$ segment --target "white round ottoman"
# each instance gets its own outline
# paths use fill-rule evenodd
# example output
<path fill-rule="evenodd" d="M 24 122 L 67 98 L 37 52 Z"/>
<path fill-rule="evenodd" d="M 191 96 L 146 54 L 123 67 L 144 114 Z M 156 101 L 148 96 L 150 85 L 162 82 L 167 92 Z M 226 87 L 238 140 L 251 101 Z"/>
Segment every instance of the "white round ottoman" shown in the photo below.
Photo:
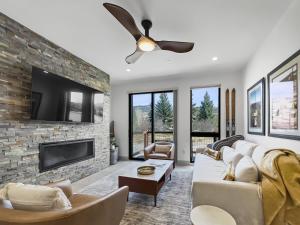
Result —
<path fill-rule="evenodd" d="M 236 225 L 236 223 L 233 217 L 227 212 L 217 207 L 206 205 L 202 205 L 192 209 L 191 214 L 191 220 L 193 224 L 194 225 Z"/>

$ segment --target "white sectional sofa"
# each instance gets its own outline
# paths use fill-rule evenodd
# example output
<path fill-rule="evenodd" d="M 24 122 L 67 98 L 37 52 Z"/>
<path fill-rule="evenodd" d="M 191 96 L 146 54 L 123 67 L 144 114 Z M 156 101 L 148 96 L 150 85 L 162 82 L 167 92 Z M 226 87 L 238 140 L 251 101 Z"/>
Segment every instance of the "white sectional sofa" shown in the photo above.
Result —
<path fill-rule="evenodd" d="M 230 213 L 235 219 L 238 225 L 263 225 L 264 223 L 263 217 L 262 200 L 259 183 L 250 183 L 234 181 L 227 181 L 223 180 L 226 168 L 225 163 L 221 160 L 215 160 L 212 158 L 203 154 L 198 153 L 196 156 L 194 166 L 192 186 L 192 204 L 193 208 L 200 205 L 212 205 L 223 209 Z M 237 140 L 231 147 L 240 152 L 241 154 L 251 156 L 258 168 L 260 168 L 260 163 L 267 149 L 250 142 L 242 140 Z"/>

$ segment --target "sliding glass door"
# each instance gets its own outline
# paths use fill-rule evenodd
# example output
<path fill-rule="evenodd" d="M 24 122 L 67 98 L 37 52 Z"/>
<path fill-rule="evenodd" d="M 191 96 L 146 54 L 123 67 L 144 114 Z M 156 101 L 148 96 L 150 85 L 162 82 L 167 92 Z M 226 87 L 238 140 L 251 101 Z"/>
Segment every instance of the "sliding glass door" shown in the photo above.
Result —
<path fill-rule="evenodd" d="M 190 119 L 191 123 L 190 127 L 191 131 L 190 138 L 191 136 L 190 161 L 193 162 L 197 148 L 204 148 L 208 144 L 212 143 L 220 138 L 220 88 L 217 86 L 213 87 L 192 88 L 190 92 L 191 104 L 191 112 Z"/>
<path fill-rule="evenodd" d="M 152 133 L 152 123 L 151 119 L 152 115 L 152 94 L 134 94 L 130 96 L 130 126 L 131 130 L 130 141 L 130 158 L 134 157 L 137 158 L 143 158 L 143 152 L 140 151 L 144 148 L 144 138 L 147 132 L 148 138 L 152 139 L 151 135 Z"/>
<path fill-rule="evenodd" d="M 164 91 L 162 92 L 136 93 L 129 95 L 129 151 L 130 159 L 144 159 L 144 155 L 143 151 L 145 146 L 155 142 L 164 141 L 175 142 L 175 100 L 173 91 Z"/>

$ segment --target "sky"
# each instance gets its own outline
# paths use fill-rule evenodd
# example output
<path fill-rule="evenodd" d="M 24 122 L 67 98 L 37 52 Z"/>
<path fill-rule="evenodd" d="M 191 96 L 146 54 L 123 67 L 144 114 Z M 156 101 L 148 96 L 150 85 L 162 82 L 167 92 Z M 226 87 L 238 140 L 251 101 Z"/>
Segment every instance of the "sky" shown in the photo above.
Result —
<path fill-rule="evenodd" d="M 193 97 L 193 103 L 196 103 L 196 106 L 200 106 L 201 105 L 201 101 L 203 101 L 204 97 L 204 96 L 206 92 L 207 91 L 210 97 L 210 98 L 213 102 L 214 106 L 218 106 L 218 87 L 209 87 L 207 88 L 198 88 L 192 89 Z"/>
<path fill-rule="evenodd" d="M 133 97 L 133 106 L 143 106 L 150 105 L 151 103 L 151 94 L 147 93 L 149 94 L 135 94 Z M 173 93 L 169 92 L 167 95 L 169 101 L 173 106 Z M 158 93 L 154 95 L 155 97 L 155 104 L 159 99 L 159 97 L 160 93 Z"/>
<path fill-rule="evenodd" d="M 291 81 L 288 82 L 285 82 L 271 83 L 270 88 L 271 89 L 270 91 L 271 95 L 270 93 L 272 99 L 276 99 L 293 98 L 294 94 L 294 83 Z"/>
<path fill-rule="evenodd" d="M 252 103 L 256 103 L 261 101 L 261 92 L 262 86 L 260 85 L 254 89 L 250 94 L 250 101 L 251 105 Z"/>

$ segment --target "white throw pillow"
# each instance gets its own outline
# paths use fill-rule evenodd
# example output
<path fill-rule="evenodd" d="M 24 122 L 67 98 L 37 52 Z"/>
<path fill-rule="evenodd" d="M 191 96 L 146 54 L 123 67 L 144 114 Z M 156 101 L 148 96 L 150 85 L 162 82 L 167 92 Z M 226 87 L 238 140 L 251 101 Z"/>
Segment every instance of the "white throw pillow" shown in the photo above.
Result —
<path fill-rule="evenodd" d="M 243 155 L 246 156 L 246 155 L 248 156 L 252 156 L 252 154 L 254 150 L 254 149 L 257 145 L 257 144 L 242 140 L 239 140 L 234 143 L 235 149 L 237 151 Z"/>
<path fill-rule="evenodd" d="M 155 147 L 155 153 L 161 153 L 166 154 L 170 152 L 170 150 L 171 146 L 169 145 L 162 145 L 156 144 Z"/>
<path fill-rule="evenodd" d="M 10 201 L 14 209 L 36 211 L 45 211 L 57 209 L 71 209 L 71 203 L 63 192 L 60 188 L 53 188 L 45 186 L 37 185 L 30 185 L 19 183 L 9 183 L 0 191 L 1 199 L 5 199 Z"/>
<path fill-rule="evenodd" d="M 220 148 L 221 155 L 221 159 L 223 159 L 223 152 L 226 151 L 230 152 L 230 151 L 234 152 L 236 150 L 233 148 L 228 146 L 224 146 Z"/>
<path fill-rule="evenodd" d="M 258 170 L 254 162 L 251 157 L 247 156 L 244 156 L 239 162 L 236 167 L 235 170 L 235 179 L 236 181 L 247 182 L 257 182 L 258 178 Z"/>
<path fill-rule="evenodd" d="M 243 155 L 236 151 L 235 150 L 235 149 L 225 146 L 222 149 L 222 158 L 224 162 L 224 163 L 228 165 L 228 164 L 232 163 L 233 168 L 235 168 L 237 164 L 243 157 Z"/>

